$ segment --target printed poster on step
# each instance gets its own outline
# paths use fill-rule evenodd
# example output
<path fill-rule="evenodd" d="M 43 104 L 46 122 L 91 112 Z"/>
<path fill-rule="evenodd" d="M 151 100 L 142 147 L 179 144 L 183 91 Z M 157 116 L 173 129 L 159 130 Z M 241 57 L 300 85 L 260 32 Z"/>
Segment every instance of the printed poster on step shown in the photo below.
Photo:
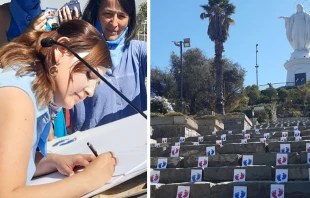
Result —
<path fill-rule="evenodd" d="M 246 170 L 244 169 L 234 169 L 234 174 L 233 181 L 236 182 L 244 182 L 245 180 L 246 174 Z"/>
<path fill-rule="evenodd" d="M 247 139 L 241 139 L 241 143 L 243 144 L 247 144 Z"/>
<path fill-rule="evenodd" d="M 276 165 L 287 165 L 288 161 L 288 154 L 286 153 L 277 153 L 276 158 Z"/>
<path fill-rule="evenodd" d="M 165 169 L 167 166 L 167 158 L 160 158 L 158 159 L 157 168 L 160 169 Z"/>
<path fill-rule="evenodd" d="M 222 146 L 222 140 L 216 140 L 216 145 Z"/>
<path fill-rule="evenodd" d="M 221 139 L 222 141 L 226 141 L 226 134 L 222 134 L 224 135 L 221 135 Z"/>
<path fill-rule="evenodd" d="M 208 166 L 208 157 L 198 157 L 198 163 L 197 167 L 202 168 L 207 168 Z"/>
<path fill-rule="evenodd" d="M 172 146 L 171 149 L 170 157 L 179 157 L 180 146 Z"/>
<path fill-rule="evenodd" d="M 160 171 L 156 171 L 152 170 L 151 173 L 151 178 L 150 179 L 151 183 L 159 183 L 160 175 Z"/>
<path fill-rule="evenodd" d="M 234 186 L 234 189 L 233 198 L 247 198 L 247 187 L 245 186 Z"/>
<path fill-rule="evenodd" d="M 270 139 L 270 133 L 264 133 L 264 138 L 269 139 Z"/>
<path fill-rule="evenodd" d="M 178 186 L 177 193 L 177 194 L 176 198 L 189 198 L 190 196 L 189 197 L 190 193 L 190 186 Z"/>
<path fill-rule="evenodd" d="M 286 153 L 291 152 L 291 149 L 290 144 L 280 144 L 280 152 L 282 153 Z"/>
<path fill-rule="evenodd" d="M 306 143 L 306 152 L 310 152 L 310 143 Z"/>
<path fill-rule="evenodd" d="M 270 191 L 270 198 L 284 198 L 284 184 L 271 184 Z"/>
<path fill-rule="evenodd" d="M 260 138 L 260 143 L 266 143 L 266 138 Z"/>
<path fill-rule="evenodd" d="M 253 164 L 253 155 L 243 155 L 242 160 L 242 166 L 245 166 L 243 167 L 248 166 L 252 166 Z"/>
<path fill-rule="evenodd" d="M 282 132 L 282 137 L 288 137 L 288 132 Z"/>
<path fill-rule="evenodd" d="M 280 183 L 287 182 L 288 180 L 288 169 L 276 169 L 275 174 L 275 182 Z"/>
<path fill-rule="evenodd" d="M 202 169 L 191 169 L 191 177 L 190 182 L 201 182 L 202 180 Z"/>
<path fill-rule="evenodd" d="M 250 139 L 250 134 L 244 134 L 244 139 Z"/>
<path fill-rule="evenodd" d="M 206 152 L 207 156 L 211 156 L 215 155 L 215 146 L 209 146 L 211 147 L 206 147 Z"/>
<path fill-rule="evenodd" d="M 299 130 L 295 130 L 294 133 L 294 137 L 300 137 L 300 131 Z"/>

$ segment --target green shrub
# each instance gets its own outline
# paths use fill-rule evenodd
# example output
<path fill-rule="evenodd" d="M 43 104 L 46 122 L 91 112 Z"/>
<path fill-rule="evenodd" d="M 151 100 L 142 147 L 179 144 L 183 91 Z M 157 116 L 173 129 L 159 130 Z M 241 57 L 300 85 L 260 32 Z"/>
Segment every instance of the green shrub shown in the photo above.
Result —
<path fill-rule="evenodd" d="M 164 117 L 164 115 L 163 114 L 151 112 L 151 117 Z"/>

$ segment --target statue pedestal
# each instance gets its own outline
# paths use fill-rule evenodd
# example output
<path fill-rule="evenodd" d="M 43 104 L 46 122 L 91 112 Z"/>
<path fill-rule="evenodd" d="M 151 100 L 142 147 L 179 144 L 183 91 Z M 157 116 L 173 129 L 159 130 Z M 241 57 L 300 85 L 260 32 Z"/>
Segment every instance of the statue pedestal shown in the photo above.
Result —
<path fill-rule="evenodd" d="M 290 60 L 293 60 L 303 58 L 310 58 L 310 53 L 309 49 L 306 49 L 302 50 L 296 50 L 293 52 L 291 54 Z"/>
<path fill-rule="evenodd" d="M 288 61 L 284 64 L 284 66 L 287 71 L 286 86 L 288 86 L 301 85 L 306 83 L 306 81 L 310 80 L 310 58 L 308 57 L 304 57 L 302 58 L 298 58 L 292 59 Z"/>

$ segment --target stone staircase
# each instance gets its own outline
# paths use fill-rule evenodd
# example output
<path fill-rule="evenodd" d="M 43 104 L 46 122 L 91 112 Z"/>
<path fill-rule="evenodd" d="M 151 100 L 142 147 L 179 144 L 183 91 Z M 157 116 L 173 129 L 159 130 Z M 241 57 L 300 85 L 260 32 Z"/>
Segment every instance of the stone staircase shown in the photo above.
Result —
<path fill-rule="evenodd" d="M 194 198 L 198 197 L 213 198 L 263 198 L 267 197 L 276 198 L 310 198 L 310 192 L 309 172 L 310 166 L 310 118 L 288 119 L 282 118 L 278 123 L 255 126 L 252 129 L 244 131 L 218 131 L 212 135 L 208 135 L 196 137 L 185 137 L 157 138 L 155 144 L 151 144 L 151 197 L 157 198 L 166 197 Z M 247 135 L 251 139 L 244 139 Z M 282 136 L 287 136 L 286 139 Z"/>

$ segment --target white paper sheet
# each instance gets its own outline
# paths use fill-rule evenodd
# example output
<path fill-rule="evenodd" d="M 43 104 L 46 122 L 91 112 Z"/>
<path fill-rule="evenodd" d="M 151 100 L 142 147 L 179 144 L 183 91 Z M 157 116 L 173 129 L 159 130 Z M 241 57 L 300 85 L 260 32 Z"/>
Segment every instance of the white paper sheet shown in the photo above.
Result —
<path fill-rule="evenodd" d="M 87 142 L 90 142 L 99 154 L 110 151 L 114 152 L 116 157 L 119 159 L 119 163 L 116 167 L 113 177 L 109 183 L 94 191 L 83 196 L 86 198 L 97 194 L 113 187 L 134 177 L 139 175 L 147 170 L 147 120 L 138 114 L 132 116 L 95 128 L 82 132 L 77 132 L 69 136 L 56 139 L 48 143 L 47 149 L 49 153 L 65 154 L 75 154 L 79 153 L 84 154 L 92 154 L 91 150 L 87 147 Z M 29 185 L 36 185 L 50 183 L 58 181 L 66 177 L 57 172 L 48 175 L 33 179 Z M 62 140 L 66 140 L 60 143 L 58 142 Z M 60 145 L 63 143 L 68 143 L 63 145 Z M 67 142 L 71 140 L 71 142 Z"/>

